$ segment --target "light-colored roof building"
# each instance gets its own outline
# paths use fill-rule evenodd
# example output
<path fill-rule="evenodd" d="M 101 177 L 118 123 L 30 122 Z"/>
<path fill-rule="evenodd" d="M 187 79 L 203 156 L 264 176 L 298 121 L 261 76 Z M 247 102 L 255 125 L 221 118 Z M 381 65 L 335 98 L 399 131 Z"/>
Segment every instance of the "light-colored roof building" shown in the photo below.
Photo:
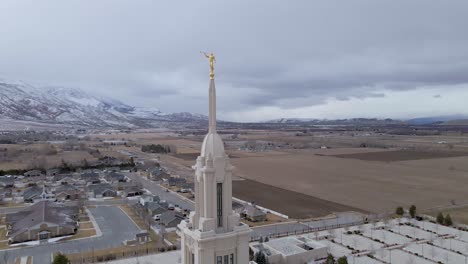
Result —
<path fill-rule="evenodd" d="M 301 264 L 326 258 L 328 253 L 328 247 L 325 245 L 314 240 L 302 237 L 287 237 L 275 239 L 262 243 L 252 243 L 250 247 L 255 253 L 261 251 L 266 255 L 270 264 Z"/>

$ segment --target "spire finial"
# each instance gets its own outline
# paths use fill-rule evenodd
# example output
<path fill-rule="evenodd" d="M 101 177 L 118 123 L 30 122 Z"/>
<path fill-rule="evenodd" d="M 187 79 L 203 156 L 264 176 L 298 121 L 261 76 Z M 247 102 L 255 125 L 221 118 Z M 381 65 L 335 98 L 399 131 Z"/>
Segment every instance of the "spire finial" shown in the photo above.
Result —
<path fill-rule="evenodd" d="M 205 57 L 209 59 L 210 67 L 210 79 L 214 80 L 214 64 L 216 61 L 215 56 L 212 51 L 210 54 L 208 54 L 205 52 L 200 52 L 200 53 L 204 54 Z"/>

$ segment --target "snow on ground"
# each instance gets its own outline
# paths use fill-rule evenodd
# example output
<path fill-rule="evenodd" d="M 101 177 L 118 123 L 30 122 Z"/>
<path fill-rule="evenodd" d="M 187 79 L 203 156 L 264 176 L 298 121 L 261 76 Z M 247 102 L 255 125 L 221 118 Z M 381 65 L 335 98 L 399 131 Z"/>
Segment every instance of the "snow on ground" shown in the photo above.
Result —
<path fill-rule="evenodd" d="M 342 241 L 342 242 L 341 241 L 341 237 L 338 237 L 334 240 L 340 242 L 345 246 L 349 246 L 355 249 L 357 249 L 361 251 L 371 250 L 375 250 L 383 247 L 385 245 L 384 244 L 377 242 L 365 237 L 358 235 L 353 234 L 351 235 L 343 234 Z"/>
<path fill-rule="evenodd" d="M 425 230 L 429 230 L 436 233 L 440 235 L 452 235 L 456 236 L 459 240 L 462 240 L 468 242 L 468 232 L 463 231 L 453 228 L 448 227 L 441 225 L 425 221 L 413 221 L 412 223 L 420 228 L 424 229 Z"/>
<path fill-rule="evenodd" d="M 432 264 L 435 262 L 429 261 L 421 257 L 416 256 L 412 254 L 402 250 L 389 250 L 385 249 L 380 251 L 373 255 L 378 259 L 388 263 L 398 263 L 404 264 L 408 263 L 415 264 Z"/>
<path fill-rule="evenodd" d="M 391 230 L 396 233 L 411 237 L 412 238 L 417 238 L 421 240 L 431 240 L 436 239 L 437 235 L 430 232 L 425 231 L 421 229 L 410 226 L 402 225 L 396 225 L 398 226 L 394 226 Z"/>
<path fill-rule="evenodd" d="M 467 255 L 468 253 L 468 243 L 455 239 L 437 239 L 432 243 L 435 245 L 443 248 L 460 252 L 465 252 Z"/>
<path fill-rule="evenodd" d="M 427 244 L 411 244 L 404 248 L 408 251 L 422 255 L 425 257 L 437 262 L 439 261 L 446 264 L 458 264 L 465 263 L 465 259 L 466 257 L 448 250 L 443 249 Z"/>

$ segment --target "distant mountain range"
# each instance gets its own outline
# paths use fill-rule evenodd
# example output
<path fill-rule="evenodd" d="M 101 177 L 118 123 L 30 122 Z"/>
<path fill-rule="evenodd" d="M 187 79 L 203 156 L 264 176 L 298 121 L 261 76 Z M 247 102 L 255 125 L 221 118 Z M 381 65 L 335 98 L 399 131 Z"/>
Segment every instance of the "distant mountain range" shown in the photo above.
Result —
<path fill-rule="evenodd" d="M 38 88 L 23 82 L 15 82 L 0 80 L 0 122 L 4 125 L 9 122 L 29 122 L 45 124 L 60 124 L 72 126 L 89 127 L 107 127 L 126 128 L 149 127 L 166 127 L 171 124 L 183 123 L 184 124 L 207 122 L 207 117 L 202 115 L 187 113 L 163 113 L 159 109 L 134 107 L 113 99 L 97 97 L 88 94 L 79 89 L 61 88 L 54 87 Z"/>
<path fill-rule="evenodd" d="M 264 123 L 285 124 L 299 124 L 322 125 L 393 125 L 454 125 L 452 126 L 461 125 L 468 125 L 468 116 L 460 115 L 453 115 L 449 116 L 427 117 L 416 118 L 407 120 L 390 119 L 364 118 L 336 119 L 332 120 L 320 119 L 294 118 L 282 118 L 278 119 L 270 120 Z"/>
<path fill-rule="evenodd" d="M 27 127 L 40 127 L 49 126 L 57 128 L 64 127 L 72 128 L 81 127 L 104 128 L 126 128 L 183 127 L 205 125 L 208 119 L 203 115 L 184 112 L 178 113 L 164 113 L 156 108 L 147 108 L 131 106 L 117 100 L 93 96 L 78 89 L 50 87 L 43 87 L 39 88 L 20 81 L 20 82 L 7 81 L 0 79 L 0 129 L 19 129 Z M 283 118 L 262 122 L 262 124 L 292 125 L 293 126 L 302 124 L 313 125 L 430 125 L 468 125 L 468 116 L 459 115 L 427 117 L 406 120 L 363 118 L 328 120 L 292 118 Z M 223 123 L 234 125 L 237 123 Z"/>
<path fill-rule="evenodd" d="M 416 118 L 408 120 L 407 121 L 409 124 L 418 125 L 436 124 L 447 125 L 468 124 L 468 116 L 464 115 L 448 115 L 446 116 L 440 116 L 428 117 Z"/>

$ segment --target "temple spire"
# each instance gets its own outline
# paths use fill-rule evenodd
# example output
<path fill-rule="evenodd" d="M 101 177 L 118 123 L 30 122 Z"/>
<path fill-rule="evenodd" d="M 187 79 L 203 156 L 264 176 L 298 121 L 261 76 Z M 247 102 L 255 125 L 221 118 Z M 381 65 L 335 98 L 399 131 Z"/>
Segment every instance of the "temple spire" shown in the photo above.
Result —
<path fill-rule="evenodd" d="M 214 78 L 210 80 L 209 95 L 209 133 L 215 133 L 216 131 L 216 94 Z"/>
<path fill-rule="evenodd" d="M 208 54 L 204 52 L 200 52 L 203 53 L 205 57 L 209 59 L 210 67 L 210 73 L 209 100 L 209 133 L 216 133 L 216 93 L 214 79 L 214 64 L 216 61 L 215 56 L 212 52 Z"/>

